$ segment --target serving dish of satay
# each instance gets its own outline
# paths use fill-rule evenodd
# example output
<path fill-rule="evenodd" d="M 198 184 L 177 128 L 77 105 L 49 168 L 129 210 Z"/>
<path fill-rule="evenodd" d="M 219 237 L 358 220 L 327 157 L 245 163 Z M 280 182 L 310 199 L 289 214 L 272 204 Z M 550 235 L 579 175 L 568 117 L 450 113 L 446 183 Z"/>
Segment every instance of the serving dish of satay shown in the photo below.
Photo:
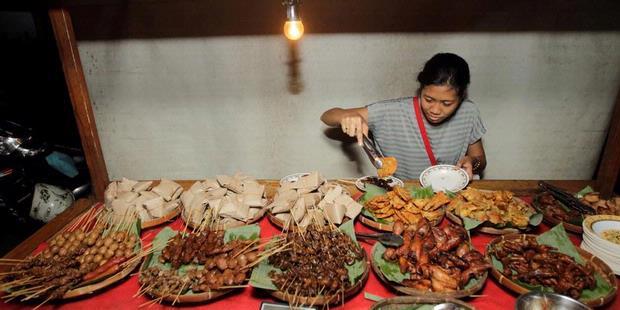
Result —
<path fill-rule="evenodd" d="M 494 191 L 482 190 L 471 187 L 467 188 L 457 193 L 451 200 L 447 207 L 446 217 L 454 222 L 464 226 L 468 230 L 475 229 L 481 232 L 491 234 L 505 234 L 516 233 L 529 230 L 538 225 L 542 220 L 542 214 L 538 213 L 536 209 L 521 199 L 515 196 L 512 192 L 505 190 Z"/>
<path fill-rule="evenodd" d="M 145 259 L 140 269 L 139 279 L 140 289 L 136 295 L 146 295 L 152 298 L 146 305 L 165 302 L 173 305 L 178 304 L 209 301 L 240 288 L 247 287 L 246 283 L 253 268 L 261 259 L 259 239 L 260 229 L 256 224 L 224 230 L 195 229 L 191 231 L 175 231 L 168 227 L 159 232 L 153 241 L 153 250 Z"/>
<path fill-rule="evenodd" d="M 101 205 L 97 205 L 76 219 L 41 246 L 42 250 L 22 260 L 10 260 L 11 267 L 9 271 L 3 274 L 0 285 L 7 301 L 17 300 L 24 301 L 33 300 L 41 305 L 50 301 L 67 299 L 94 293 L 126 277 L 140 263 L 142 245 L 139 236 L 139 222 L 133 213 L 120 217 L 107 210 Z"/>
<path fill-rule="evenodd" d="M 361 222 L 373 228 L 385 231 L 392 231 L 394 227 L 394 223 L 399 221 L 406 225 L 415 225 L 420 219 L 425 219 L 436 225 L 443 219 L 445 212 L 444 206 L 450 202 L 450 198 L 443 192 L 434 193 L 430 187 L 426 188 L 406 188 L 399 186 L 395 186 L 392 190 L 388 191 L 370 184 L 366 184 L 366 193 L 360 198 L 359 202 L 364 206 L 360 218 Z"/>
<path fill-rule="evenodd" d="M 215 230 L 220 230 L 252 224 L 261 219 L 264 215 L 269 202 L 265 197 L 265 185 L 261 184 L 253 177 L 238 173 L 232 176 L 226 175 L 219 175 L 214 179 L 208 179 L 196 182 L 186 191 L 181 194 L 182 208 L 181 216 L 186 225 L 192 228 L 200 227 Z"/>
<path fill-rule="evenodd" d="M 562 225 L 558 225 L 550 230 L 538 236 L 529 234 L 513 234 L 500 236 L 489 243 L 486 249 L 486 254 L 492 263 L 491 274 L 497 279 L 500 284 L 517 293 L 522 294 L 533 290 L 553 292 L 571 297 L 591 307 L 601 306 L 613 300 L 617 291 L 617 282 L 612 270 L 602 260 L 579 248 L 575 247 L 569 239 Z"/>
<path fill-rule="evenodd" d="M 268 207 L 268 217 L 273 224 L 281 228 L 296 226 L 305 227 L 312 223 L 322 225 L 331 224 L 338 225 L 356 218 L 363 207 L 353 199 L 348 189 L 337 183 L 327 181 L 319 172 L 314 172 L 291 175 L 282 179 L 271 203 Z"/>
<path fill-rule="evenodd" d="M 270 251 L 268 258 L 257 266 L 252 273 L 250 285 L 256 288 L 265 290 L 276 298 L 288 302 L 293 308 L 298 305 L 306 305 L 311 306 L 318 305 L 343 304 L 346 299 L 360 291 L 368 277 L 369 267 L 365 252 L 356 241 L 353 229 L 353 222 L 349 221 L 338 227 L 331 225 L 314 224 L 304 227 L 295 227 L 274 238 L 281 241 L 265 251 Z"/>
<path fill-rule="evenodd" d="M 472 247 L 467 234 L 463 227 L 450 223 L 442 228 L 433 225 L 427 220 L 423 218 L 414 225 L 404 225 L 400 222 L 396 224 L 393 233 L 403 235 L 403 244 L 398 247 L 387 247 L 378 242 L 372 248 L 371 257 L 372 267 L 379 279 L 400 292 L 410 295 L 459 298 L 471 295 L 481 289 L 485 282 L 491 265 L 483 255 Z"/>
<path fill-rule="evenodd" d="M 166 179 L 162 179 L 158 181 L 138 181 L 125 178 L 123 178 L 119 181 L 114 181 L 109 184 L 105 191 L 104 198 L 105 206 L 118 216 L 122 216 L 127 213 L 135 212 L 140 220 L 141 228 L 148 228 L 163 224 L 178 216 L 181 211 L 181 201 L 179 198 L 183 190 L 181 185 L 171 180 Z"/>
<path fill-rule="evenodd" d="M 582 223 L 586 215 L 620 215 L 620 197 L 612 197 L 608 199 L 603 199 L 598 192 L 593 191 L 589 186 L 574 194 L 574 195 L 564 192 L 560 194 L 545 190 L 534 197 L 533 204 L 543 215 L 546 222 L 555 225 L 562 223 L 567 231 L 578 233 L 583 233 Z M 570 200 L 573 199 L 577 200 L 579 203 Z"/>

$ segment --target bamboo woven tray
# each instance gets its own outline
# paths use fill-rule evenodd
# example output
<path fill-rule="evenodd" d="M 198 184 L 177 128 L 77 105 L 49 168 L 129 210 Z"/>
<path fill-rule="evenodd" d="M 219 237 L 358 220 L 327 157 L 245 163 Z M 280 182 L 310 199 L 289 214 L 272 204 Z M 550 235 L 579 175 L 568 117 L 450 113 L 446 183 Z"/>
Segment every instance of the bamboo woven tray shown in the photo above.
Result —
<path fill-rule="evenodd" d="M 456 305 L 462 309 L 473 310 L 476 308 L 469 304 L 454 298 L 444 297 L 418 296 L 400 296 L 398 297 L 388 298 L 377 302 L 371 306 L 370 310 L 397 310 L 414 309 L 418 306 L 425 305 L 435 305 L 443 303 L 451 303 Z"/>
<path fill-rule="evenodd" d="M 382 231 L 392 232 L 393 230 L 393 223 L 380 223 L 368 217 L 361 213 L 358 217 L 359 221 L 368 226 L 375 229 Z M 430 222 L 433 226 L 437 226 L 443 219 L 446 213 L 447 212 L 443 212 L 442 216 L 436 220 Z M 443 209 L 445 211 L 445 207 L 442 207 Z"/>
<path fill-rule="evenodd" d="M 615 275 L 609 266 L 595 256 L 576 246 L 575 248 L 585 261 L 590 262 L 595 271 L 601 274 L 605 280 L 611 284 L 613 288 L 609 294 L 602 298 L 586 300 L 579 299 L 579 301 L 591 307 L 596 307 L 604 305 L 614 300 L 617 290 L 617 283 Z M 505 276 L 493 266 L 491 270 L 492 276 L 503 286 L 514 292 L 521 294 L 529 292 L 530 290 L 518 284 Z M 485 255 L 490 259 L 489 250 L 498 243 L 504 240 L 510 240 L 524 238 L 527 236 L 531 236 L 536 237 L 536 235 L 528 234 L 514 234 L 510 235 L 504 235 L 496 238 L 487 245 Z"/>
<path fill-rule="evenodd" d="M 265 207 L 254 217 L 250 219 L 246 222 L 236 223 L 221 224 L 217 224 L 214 226 L 208 227 L 210 226 L 205 226 L 205 229 L 212 230 L 225 230 L 231 228 L 239 227 L 253 224 L 257 222 L 262 219 L 266 212 L 267 208 Z M 189 227 L 193 229 L 197 228 L 193 221 L 188 221 L 185 216 L 183 212 L 180 212 L 182 221 Z"/>
<path fill-rule="evenodd" d="M 466 297 L 472 295 L 480 290 L 484 285 L 486 281 L 488 276 L 488 272 L 485 272 L 478 280 L 476 284 L 470 288 L 456 291 L 446 292 L 434 292 L 417 290 L 412 288 L 403 286 L 387 279 L 373 260 L 371 258 L 371 265 L 374 272 L 382 282 L 388 285 L 392 288 L 397 291 L 408 295 L 415 296 L 428 297 L 437 299 L 454 298 L 459 298 Z M 373 254 L 376 244 L 372 248 L 371 252 Z"/>
<path fill-rule="evenodd" d="M 532 205 L 539 212 L 543 214 L 543 220 L 551 226 L 554 226 L 558 224 L 563 223 L 562 224 L 566 230 L 574 233 L 581 234 L 583 233 L 583 229 L 581 225 L 577 225 L 570 223 L 562 221 L 554 217 L 547 215 L 538 201 L 542 193 L 539 193 L 534 197 Z"/>
<path fill-rule="evenodd" d="M 366 261 L 364 273 L 354 285 L 350 287 L 341 294 L 326 296 L 315 296 L 311 297 L 297 296 L 293 296 L 287 293 L 278 290 L 274 291 L 270 291 L 270 294 L 277 299 L 297 305 L 314 305 L 321 306 L 331 304 L 335 304 L 344 303 L 344 300 L 356 294 L 364 287 L 369 275 L 369 263 L 366 252 L 362 251 L 363 255 L 362 259 Z"/>
<path fill-rule="evenodd" d="M 173 219 L 181 213 L 181 206 L 177 207 L 167 214 L 165 216 L 148 221 L 141 222 L 141 228 L 144 229 L 149 228 L 160 225 L 173 220 Z"/>

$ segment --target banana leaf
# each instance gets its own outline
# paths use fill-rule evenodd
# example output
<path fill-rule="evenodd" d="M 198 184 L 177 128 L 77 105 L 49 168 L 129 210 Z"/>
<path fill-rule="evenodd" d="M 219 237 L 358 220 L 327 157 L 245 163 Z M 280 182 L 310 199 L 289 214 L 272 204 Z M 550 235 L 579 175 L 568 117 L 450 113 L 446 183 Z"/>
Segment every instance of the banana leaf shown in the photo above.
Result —
<path fill-rule="evenodd" d="M 257 267 L 253 269 L 249 284 L 254 287 L 269 290 L 277 290 L 277 287 L 273 283 L 269 274 L 272 270 L 280 274 L 283 271 L 269 264 L 265 258 Z M 366 260 L 360 259 L 352 264 L 344 267 L 348 270 L 348 274 L 351 284 L 355 284 L 364 273 L 367 267 Z M 347 221 L 338 228 L 349 236 L 358 247 L 360 246 L 356 239 L 354 230 L 353 221 Z"/>
<path fill-rule="evenodd" d="M 562 224 L 559 224 L 548 231 L 536 237 L 537 241 L 541 244 L 543 244 L 557 248 L 559 252 L 565 254 L 574 258 L 576 262 L 582 265 L 585 264 L 585 260 L 581 257 L 573 244 L 570 240 Z M 596 286 L 592 289 L 584 289 L 581 294 L 579 300 L 591 300 L 604 297 L 613 290 L 613 286 L 604 279 L 602 275 L 595 271 L 594 277 L 596 281 Z M 553 292 L 552 288 L 539 285 L 533 285 L 517 280 L 512 280 L 516 283 L 531 290 L 547 292 Z M 494 267 L 501 272 L 503 272 L 503 264 L 492 255 L 491 256 L 491 261 Z"/>
<path fill-rule="evenodd" d="M 583 198 L 586 194 L 593 192 L 595 191 L 589 186 L 587 186 L 575 194 L 575 197 L 579 199 Z"/>

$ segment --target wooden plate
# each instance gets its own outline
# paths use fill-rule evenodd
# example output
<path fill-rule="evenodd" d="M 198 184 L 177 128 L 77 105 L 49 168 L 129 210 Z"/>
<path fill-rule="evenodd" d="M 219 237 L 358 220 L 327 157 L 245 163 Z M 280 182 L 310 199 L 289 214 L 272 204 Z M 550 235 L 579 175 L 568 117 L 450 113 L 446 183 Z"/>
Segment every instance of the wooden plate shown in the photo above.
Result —
<path fill-rule="evenodd" d="M 418 296 L 400 296 L 398 297 L 388 298 L 377 302 L 371 306 L 370 310 L 396 310 L 415 309 L 419 306 L 427 304 L 434 305 L 444 303 L 451 303 L 457 305 L 463 309 L 474 310 L 475 308 L 469 304 L 454 298 L 444 297 Z"/>
<path fill-rule="evenodd" d="M 380 280 L 388 285 L 397 291 L 408 295 L 417 296 L 429 297 L 438 299 L 453 298 L 460 298 L 472 295 L 481 289 L 484 285 L 486 281 L 488 276 L 488 272 L 484 273 L 475 285 L 467 289 L 449 292 L 434 292 L 417 290 L 409 287 L 403 286 L 387 279 L 376 264 L 372 258 L 371 263 L 373 270 Z M 371 256 L 375 249 L 376 243 L 371 250 Z"/>
<path fill-rule="evenodd" d="M 191 294 L 178 295 L 178 297 L 175 295 L 165 297 L 162 299 L 163 301 L 176 304 L 193 303 L 208 301 L 218 298 L 235 290 L 231 288 L 229 289 L 213 290 L 206 292 Z M 148 264 L 152 258 L 153 254 L 149 254 L 143 261 L 140 267 L 140 272 L 146 269 Z M 157 295 L 152 295 L 148 293 L 147 294 L 155 299 L 161 297 Z"/>
<path fill-rule="evenodd" d="M 491 226 L 484 226 L 483 227 L 484 223 L 477 227 L 473 229 L 473 230 L 489 234 L 498 235 L 511 234 L 523 232 L 528 230 L 529 228 L 524 229 L 526 230 L 521 230 L 514 228 L 495 228 Z M 459 225 L 463 226 L 463 222 L 461 218 L 455 214 L 451 212 L 446 212 L 446 217 L 453 222 Z"/>
<path fill-rule="evenodd" d="M 614 300 L 617 290 L 617 282 L 614 274 L 610 267 L 597 257 L 576 246 L 575 248 L 585 261 L 589 262 L 593 266 L 594 270 L 600 274 L 613 288 L 611 292 L 606 296 L 596 299 L 579 299 L 579 301 L 591 307 L 596 307 L 604 305 Z M 506 277 L 492 265 L 491 273 L 494 278 L 502 285 L 510 290 L 519 294 L 523 294 L 529 292 L 530 290 L 518 284 Z M 487 245 L 485 255 L 491 260 L 489 250 L 498 243 L 504 240 L 510 240 L 524 238 L 528 236 L 536 237 L 536 235 L 528 234 L 513 234 L 511 235 L 504 235 L 496 238 Z"/>
<path fill-rule="evenodd" d="M 81 296 L 92 294 L 109 286 L 121 280 L 127 276 L 140 264 L 140 260 L 136 260 L 119 271 L 112 275 L 77 284 L 76 287 L 66 292 L 61 299 L 69 299 Z M 96 203 L 88 210 L 77 217 L 47 240 L 47 244 L 58 235 L 68 231 L 70 232 L 82 227 L 83 224 L 88 228 L 92 227 L 91 223 L 95 219 L 90 216 L 97 213 L 101 210 L 105 208 L 103 203 Z M 139 241 L 140 247 L 138 254 L 143 248 L 142 241 Z M 37 255 L 41 252 L 38 252 L 33 255 Z M 42 247 L 40 251 L 45 250 Z M 138 240 L 140 240 L 139 235 L 138 236 Z"/>
<path fill-rule="evenodd" d="M 254 218 L 249 219 L 247 222 L 236 223 L 220 224 L 218 224 L 213 227 L 205 227 L 206 229 L 213 230 L 225 230 L 231 228 L 239 227 L 253 224 L 260 220 L 264 216 L 267 209 L 265 206 Z M 187 221 L 185 217 L 183 212 L 181 212 L 181 218 L 185 224 L 189 227 L 193 229 L 198 228 L 191 221 Z"/>
<path fill-rule="evenodd" d="M 499 228 L 493 227 L 491 223 L 483 223 L 472 230 L 494 235 L 501 235 L 519 233 L 530 231 L 533 227 L 529 225 L 525 229 L 511 228 Z M 463 222 L 461 218 L 457 215 L 452 212 L 446 210 L 446 217 L 450 220 L 457 224 L 463 226 Z M 518 201 L 524 204 L 533 208 L 536 212 L 540 212 L 536 208 L 527 203 L 520 198 L 513 195 L 513 200 Z M 475 189 L 482 192 L 493 192 L 495 191 L 487 190 Z"/>
<path fill-rule="evenodd" d="M 358 217 L 359 221 L 368 226 L 375 229 L 382 231 L 392 232 L 393 230 L 393 223 L 381 223 L 376 221 L 369 217 L 368 217 L 361 213 Z M 445 211 L 445 207 L 441 207 L 444 211 L 442 216 L 436 220 L 430 222 L 433 226 L 437 226 L 443 219 L 446 213 Z"/>
<path fill-rule="evenodd" d="M 181 206 L 178 206 L 178 207 L 174 209 L 163 217 L 157 218 L 149 221 L 141 222 L 141 228 L 144 229 L 156 226 L 170 221 L 180 214 L 181 212 Z"/>
<path fill-rule="evenodd" d="M 346 299 L 358 293 L 364 286 L 368 278 L 369 272 L 369 264 L 366 252 L 362 251 L 363 255 L 362 259 L 366 261 L 366 267 L 360 279 L 352 286 L 345 290 L 343 294 L 340 294 L 328 296 L 315 296 L 311 297 L 297 296 L 292 296 L 289 294 L 278 290 L 269 292 L 274 297 L 280 300 L 299 305 L 316 305 L 318 306 L 332 304 L 337 304 L 344 302 L 342 298 Z"/>
<path fill-rule="evenodd" d="M 269 211 L 267 212 L 267 216 L 270 222 L 277 227 L 281 229 L 284 229 L 284 222 L 278 218 L 273 214 Z M 351 219 L 345 216 L 342 223 L 340 224 L 343 224 L 351 220 Z M 288 228 L 295 227 L 294 223 L 291 223 L 294 225 L 290 225 L 288 226 L 292 226 Z"/>
<path fill-rule="evenodd" d="M 579 225 L 571 224 L 573 223 L 564 222 L 554 217 L 547 215 L 538 201 L 539 199 L 544 193 L 539 193 L 534 197 L 532 205 L 539 212 L 543 214 L 543 220 L 551 226 L 554 226 L 558 224 L 563 223 L 562 224 L 566 230 L 574 233 L 581 234 L 583 233 L 583 228 Z"/>

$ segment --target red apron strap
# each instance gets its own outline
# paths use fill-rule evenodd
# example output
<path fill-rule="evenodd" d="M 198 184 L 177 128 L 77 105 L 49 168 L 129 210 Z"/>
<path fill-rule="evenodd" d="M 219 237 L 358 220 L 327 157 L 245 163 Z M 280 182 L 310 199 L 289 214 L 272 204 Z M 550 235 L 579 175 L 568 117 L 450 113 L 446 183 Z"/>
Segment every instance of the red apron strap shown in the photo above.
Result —
<path fill-rule="evenodd" d="M 433 166 L 437 164 L 437 162 L 433 153 L 430 143 L 422 117 L 423 117 L 420 107 L 419 101 L 417 96 L 413 98 L 413 103 L 415 115 L 418 125 L 424 144 L 430 162 Z"/>

